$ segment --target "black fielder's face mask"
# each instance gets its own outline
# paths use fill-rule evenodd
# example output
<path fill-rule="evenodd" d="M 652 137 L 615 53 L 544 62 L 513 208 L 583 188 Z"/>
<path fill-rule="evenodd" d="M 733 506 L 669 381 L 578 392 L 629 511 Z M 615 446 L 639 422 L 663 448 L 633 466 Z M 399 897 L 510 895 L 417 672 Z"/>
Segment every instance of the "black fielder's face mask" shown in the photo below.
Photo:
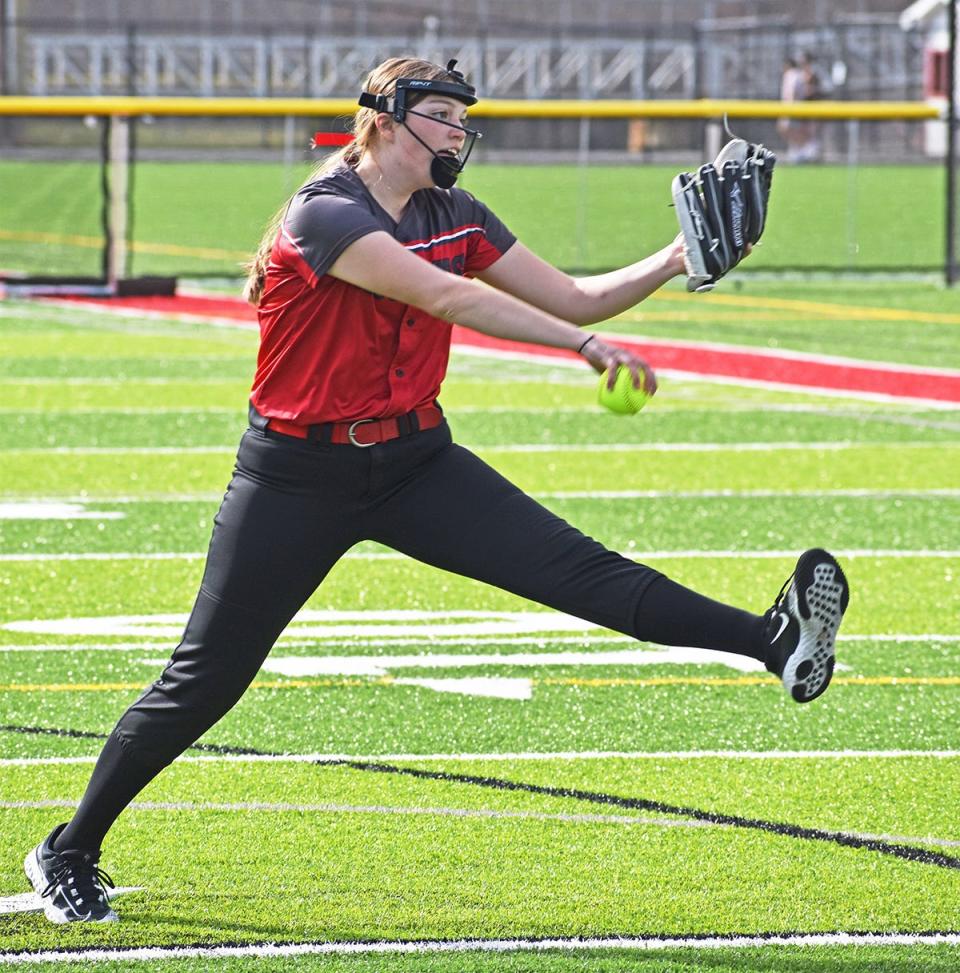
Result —
<path fill-rule="evenodd" d="M 457 154 L 449 154 L 435 150 L 404 122 L 404 126 L 413 138 L 427 149 L 433 157 L 431 162 L 430 173 L 435 185 L 443 189 L 451 188 L 466 165 L 477 139 L 481 137 L 481 132 L 457 124 L 441 120 L 431 115 L 406 108 L 405 115 L 413 115 L 428 119 L 436 124 L 460 130 L 464 133 L 464 142 Z"/>
<path fill-rule="evenodd" d="M 451 188 L 465 167 L 476 142 L 482 136 L 479 131 L 439 119 L 408 107 L 409 98 L 414 94 L 419 98 L 430 95 L 438 95 L 455 99 L 470 107 L 477 102 L 474 86 L 468 84 L 461 73 L 455 70 L 456 60 L 451 60 L 445 67 L 450 80 L 429 80 L 402 78 L 397 81 L 395 97 L 391 100 L 387 95 L 362 92 L 359 99 L 359 105 L 381 112 L 389 113 L 397 123 L 402 124 L 418 143 L 424 146 L 432 156 L 430 171 L 434 184 L 443 189 Z M 405 123 L 408 114 L 429 119 L 435 123 L 460 130 L 464 133 L 464 142 L 457 155 L 439 153 L 430 146 Z"/>

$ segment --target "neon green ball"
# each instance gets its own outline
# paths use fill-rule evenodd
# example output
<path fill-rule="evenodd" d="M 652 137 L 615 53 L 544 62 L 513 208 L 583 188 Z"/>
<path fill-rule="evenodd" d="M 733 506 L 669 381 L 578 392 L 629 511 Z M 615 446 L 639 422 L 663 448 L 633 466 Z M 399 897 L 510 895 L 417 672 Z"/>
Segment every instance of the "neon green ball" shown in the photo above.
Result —
<path fill-rule="evenodd" d="M 600 404 L 612 412 L 621 415 L 633 415 L 641 410 L 650 397 L 643 388 L 638 389 L 633 386 L 633 380 L 629 368 L 620 365 L 613 389 L 608 389 L 607 385 L 609 370 L 604 372 L 600 380 L 598 398 Z"/>

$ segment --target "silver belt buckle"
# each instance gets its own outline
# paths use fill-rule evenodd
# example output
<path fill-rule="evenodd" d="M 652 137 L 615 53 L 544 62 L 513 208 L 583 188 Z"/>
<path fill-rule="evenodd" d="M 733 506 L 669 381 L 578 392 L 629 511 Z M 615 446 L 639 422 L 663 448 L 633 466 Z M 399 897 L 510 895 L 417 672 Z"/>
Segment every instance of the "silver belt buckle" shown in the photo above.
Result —
<path fill-rule="evenodd" d="M 376 444 L 374 442 L 368 443 L 359 442 L 356 438 L 355 433 L 357 426 L 377 421 L 373 419 L 360 419 L 353 422 L 348 428 L 347 435 L 351 444 L 359 448 L 367 448 Z"/>

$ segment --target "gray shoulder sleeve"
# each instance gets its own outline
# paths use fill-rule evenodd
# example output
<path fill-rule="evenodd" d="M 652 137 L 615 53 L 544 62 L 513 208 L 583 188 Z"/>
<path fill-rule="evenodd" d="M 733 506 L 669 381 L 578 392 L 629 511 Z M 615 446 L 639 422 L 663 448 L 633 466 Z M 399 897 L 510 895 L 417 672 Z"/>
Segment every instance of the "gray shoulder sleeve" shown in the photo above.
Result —
<path fill-rule="evenodd" d="M 287 244 L 291 246 L 317 277 L 323 276 L 350 244 L 368 234 L 382 229 L 372 213 L 358 201 L 344 196 L 329 194 L 318 194 L 305 198 L 298 196 L 294 198 L 283 220 L 281 231 Z"/>

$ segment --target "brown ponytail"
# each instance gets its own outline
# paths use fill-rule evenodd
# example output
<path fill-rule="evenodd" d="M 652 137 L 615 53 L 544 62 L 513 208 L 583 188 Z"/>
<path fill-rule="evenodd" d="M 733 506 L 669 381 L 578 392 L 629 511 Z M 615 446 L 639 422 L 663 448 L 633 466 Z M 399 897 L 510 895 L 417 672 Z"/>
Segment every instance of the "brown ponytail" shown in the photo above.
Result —
<path fill-rule="evenodd" d="M 355 168 L 364 154 L 375 143 L 377 111 L 360 107 L 348 124 L 348 131 L 354 135 L 354 140 L 315 166 L 297 191 L 327 172 L 341 165 Z M 390 58 L 379 65 L 368 74 L 363 83 L 363 90 L 376 94 L 393 95 L 396 81 L 402 77 L 429 80 L 448 77 L 445 69 L 430 62 L 414 58 Z M 268 265 L 273 246 L 291 200 L 288 199 L 268 223 L 256 253 L 245 266 L 247 277 L 243 290 L 243 299 L 258 307 L 262 294 Z"/>

